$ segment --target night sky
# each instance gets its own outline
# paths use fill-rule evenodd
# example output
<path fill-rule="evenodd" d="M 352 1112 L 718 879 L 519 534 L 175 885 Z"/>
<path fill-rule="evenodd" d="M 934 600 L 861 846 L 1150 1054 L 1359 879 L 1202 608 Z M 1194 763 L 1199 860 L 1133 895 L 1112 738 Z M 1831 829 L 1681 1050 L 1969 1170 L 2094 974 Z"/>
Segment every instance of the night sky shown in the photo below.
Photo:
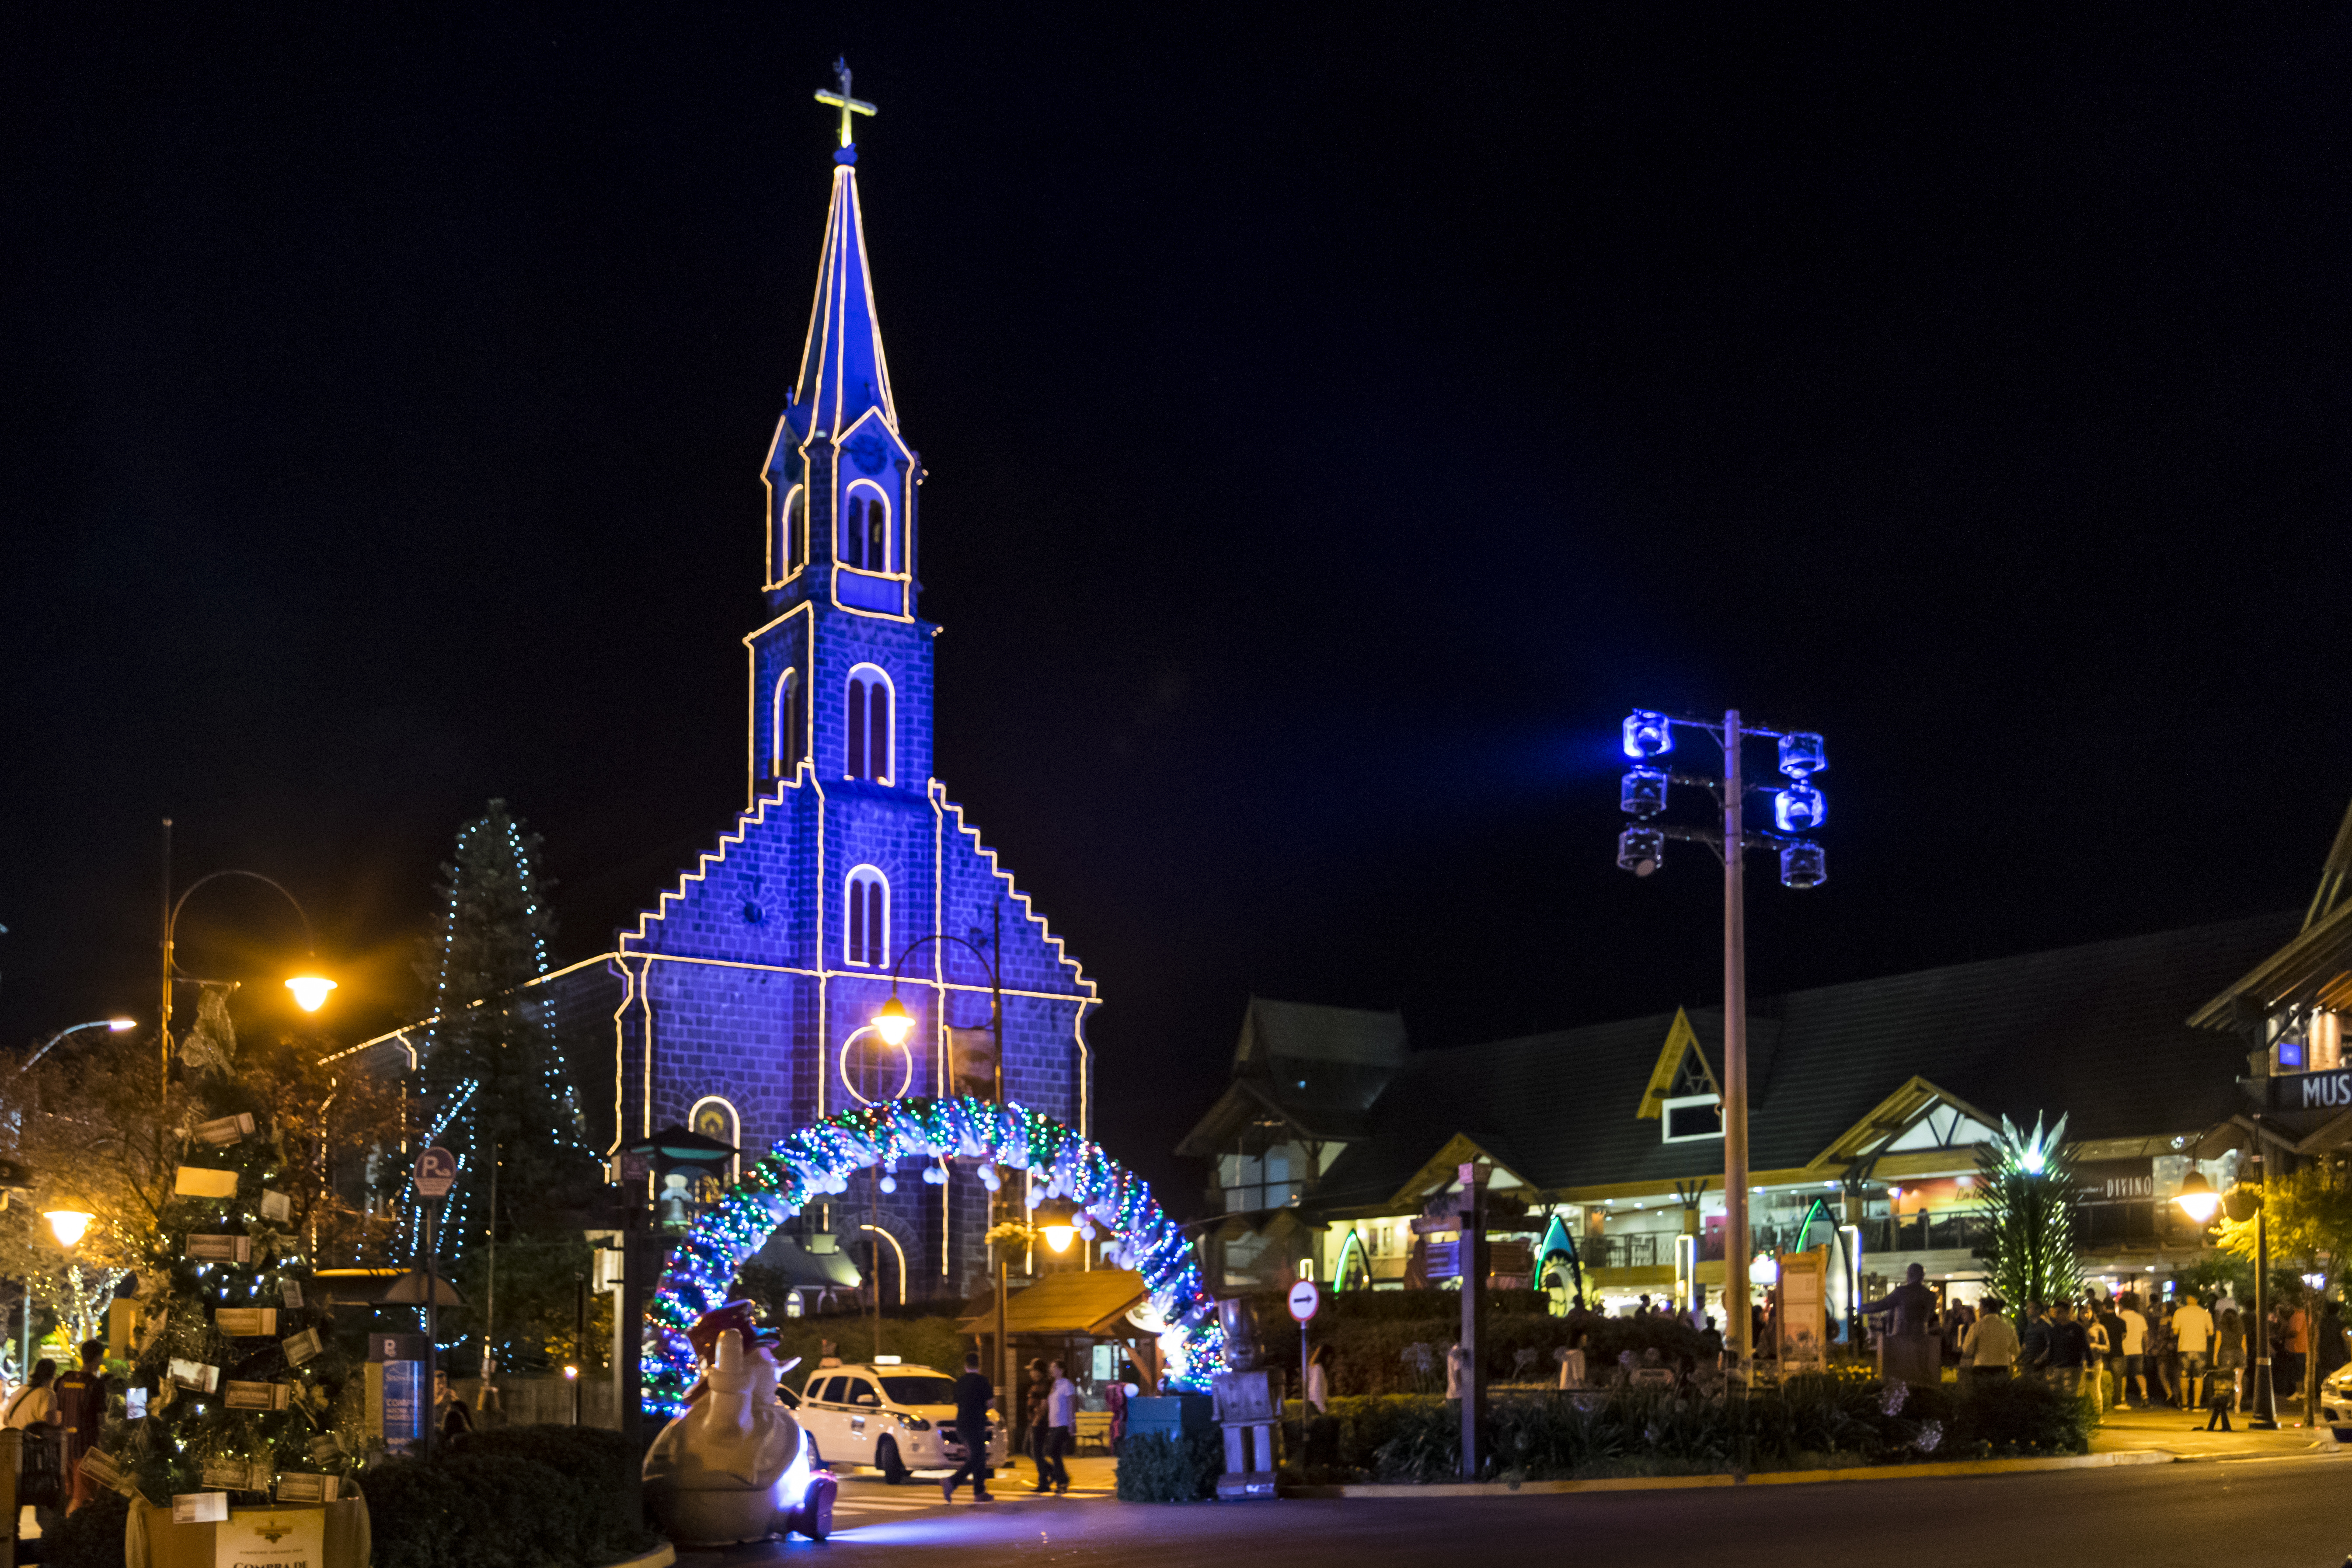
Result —
<path fill-rule="evenodd" d="M 344 988 L 323 1021 L 350 1039 L 411 1015 L 410 958 L 457 826 L 499 795 L 545 834 L 565 959 L 593 952 L 729 823 L 744 793 L 744 633 L 760 622 L 761 458 L 798 359 L 824 215 L 833 122 L 810 96 L 842 52 L 881 113 L 859 136 L 868 241 L 904 431 L 925 458 L 922 612 L 939 622 L 940 774 L 1100 984 L 1101 1132 L 1190 1209 L 1199 1183 L 1167 1151 L 1217 1091 L 1246 994 L 1403 1010 L 1417 1046 L 1451 1045 L 1719 999 L 1718 871 L 1693 847 L 1644 883 L 1614 869 L 1616 722 L 1632 704 L 1748 715 L 1828 736 L 1829 886 L 1789 893 L 1760 859 L 1750 910 L 1756 994 L 2300 905 L 2352 787 L 2345 674 L 2351 58 L 2344 10 L 2156 5 L 2000 21 L 1963 9 L 1244 7 L 16 7 L 0 26 L 0 360 L 7 378 L 0 1043 L 123 1008 L 152 1022 L 159 817 L 177 818 L 176 876 L 247 866 L 296 890 Z M 247 977 L 254 1023 L 279 1021 L 292 917 L 233 889 L 207 889 L 182 928 L 186 967 Z"/>

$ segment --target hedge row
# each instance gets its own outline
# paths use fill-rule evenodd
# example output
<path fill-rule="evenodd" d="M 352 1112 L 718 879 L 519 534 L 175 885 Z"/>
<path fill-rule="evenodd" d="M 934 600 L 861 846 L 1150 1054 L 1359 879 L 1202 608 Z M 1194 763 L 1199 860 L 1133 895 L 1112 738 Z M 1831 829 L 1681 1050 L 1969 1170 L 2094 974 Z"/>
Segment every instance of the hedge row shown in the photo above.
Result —
<path fill-rule="evenodd" d="M 1601 1395 L 1528 1394 L 1498 1399 L 1491 1409 L 1487 1475 L 1503 1479 L 1569 1479 L 1622 1474 L 1692 1473 L 2086 1452 L 2095 1417 L 2087 1403 L 2032 1380 L 1920 1390 L 1853 1374 L 1802 1375 L 1737 1403 L 1633 1390 Z M 1440 1397 L 1335 1397 L 1329 1415 L 1313 1424 L 1295 1469 L 1309 1481 L 1432 1481 L 1459 1475 L 1460 1406 Z"/>
<path fill-rule="evenodd" d="M 360 1479 L 369 1506 L 374 1568 L 587 1568 L 625 1560 L 653 1549 L 659 1538 L 628 1517 L 639 1458 L 619 1432 L 564 1426 L 528 1426 L 481 1431 L 457 1440 L 428 1459 L 399 1459 L 369 1468 Z"/>
<path fill-rule="evenodd" d="M 1449 1292 L 1351 1292 L 1334 1299 L 1339 1300 L 1440 1300 L 1454 1303 L 1457 1317 L 1444 1320 L 1408 1316 L 1324 1319 L 1319 1313 L 1311 1329 L 1312 1342 L 1326 1348 L 1330 1386 L 1336 1394 L 1443 1394 L 1446 1352 L 1458 1337 L 1458 1296 Z M 1566 1320 L 1539 1312 L 1491 1312 L 1486 1322 L 1483 1355 L 1489 1381 L 1557 1382 L 1556 1352 L 1566 1348 L 1571 1332 Z M 1663 1315 L 1644 1319 L 1593 1318 L 1586 1325 L 1587 1365 L 1595 1372 L 1615 1363 L 1620 1353 L 1656 1349 L 1669 1367 L 1687 1356 L 1696 1365 L 1712 1360 L 1714 1352 L 1688 1325 Z M 1297 1334 L 1272 1334 L 1262 1346 L 1264 1364 L 1296 1373 L 1300 1344 Z M 1412 1347 L 1426 1346 L 1425 1371 Z"/>

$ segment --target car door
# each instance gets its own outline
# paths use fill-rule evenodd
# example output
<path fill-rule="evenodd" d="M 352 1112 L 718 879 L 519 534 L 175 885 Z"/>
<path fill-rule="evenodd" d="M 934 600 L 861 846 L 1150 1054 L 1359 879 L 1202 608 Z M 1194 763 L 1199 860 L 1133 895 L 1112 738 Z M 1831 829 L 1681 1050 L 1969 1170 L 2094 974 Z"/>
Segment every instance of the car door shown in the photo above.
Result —
<path fill-rule="evenodd" d="M 853 1458 L 859 1463 L 872 1463 L 882 1416 L 882 1404 L 879 1387 L 868 1377 L 853 1376 L 846 1379 L 845 1403 L 848 1412 L 849 1440 Z"/>
<path fill-rule="evenodd" d="M 846 1419 L 835 1402 L 844 1381 L 841 1377 L 822 1373 L 812 1375 L 804 1384 L 797 1419 L 815 1442 L 819 1454 L 827 1463 L 848 1457 Z"/>

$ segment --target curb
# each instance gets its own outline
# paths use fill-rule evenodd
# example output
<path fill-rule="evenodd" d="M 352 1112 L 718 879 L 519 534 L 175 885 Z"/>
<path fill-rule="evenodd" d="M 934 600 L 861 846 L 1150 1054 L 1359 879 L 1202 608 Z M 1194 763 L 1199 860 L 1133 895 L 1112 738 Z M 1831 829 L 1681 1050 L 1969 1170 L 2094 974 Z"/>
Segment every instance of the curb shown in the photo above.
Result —
<path fill-rule="evenodd" d="M 607 1568 L 670 1568 L 678 1561 L 674 1544 L 664 1542 L 642 1555 L 604 1566 Z"/>
<path fill-rule="evenodd" d="M 1283 1495 L 1309 1499 L 1497 1499 L 1509 1497 L 1911 1479 L 2131 1467 L 2175 1463 L 2175 1455 L 2160 1450 L 2134 1450 L 2044 1458 L 2017 1458 L 1901 1465 L 1848 1466 L 1822 1469 L 1762 1472 L 1741 1477 L 1722 1473 L 1693 1476 L 1527 1481 L 1514 1489 L 1503 1483 L 1357 1484 L 1300 1487 Z"/>

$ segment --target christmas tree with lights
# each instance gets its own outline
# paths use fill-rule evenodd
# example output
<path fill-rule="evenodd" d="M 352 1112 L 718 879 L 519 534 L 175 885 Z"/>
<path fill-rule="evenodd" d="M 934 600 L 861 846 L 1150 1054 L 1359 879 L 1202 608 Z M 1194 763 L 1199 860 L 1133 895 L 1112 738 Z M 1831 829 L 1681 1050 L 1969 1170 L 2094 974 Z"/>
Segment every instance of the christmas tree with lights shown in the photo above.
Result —
<path fill-rule="evenodd" d="M 304 1255 L 288 1151 L 270 1097 L 239 1073 L 225 986 L 206 986 L 195 1026 L 177 1049 L 180 1082 L 173 1086 L 160 1137 L 178 1168 L 161 1215 L 155 1250 L 141 1270 L 140 1328 L 126 1420 L 111 1425 L 86 1466 L 98 1484 L 156 1505 L 190 1493 L 225 1493 L 226 1505 L 330 1501 L 348 1493 L 350 1472 L 365 1453 L 364 1395 L 353 1359 L 330 1338 L 330 1303 Z"/>
<path fill-rule="evenodd" d="M 2065 1116 L 2046 1135 L 2038 1115 L 2031 1133 L 2021 1133 L 2004 1115 L 2000 1135 L 1979 1149 L 1979 1207 L 1989 1222 L 1990 1239 L 1976 1250 L 1989 1264 L 1990 1290 L 2018 1310 L 2033 1301 L 2054 1301 L 2079 1296 L 2083 1283 L 2073 1233 L 2075 1173 L 2064 1142 Z"/>

